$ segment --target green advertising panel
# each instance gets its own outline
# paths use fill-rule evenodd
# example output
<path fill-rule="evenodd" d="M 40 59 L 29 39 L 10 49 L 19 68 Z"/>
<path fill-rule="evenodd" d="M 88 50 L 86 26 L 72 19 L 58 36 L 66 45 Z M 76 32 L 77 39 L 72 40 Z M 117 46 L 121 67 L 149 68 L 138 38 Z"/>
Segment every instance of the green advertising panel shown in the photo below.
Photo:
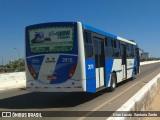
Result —
<path fill-rule="evenodd" d="M 38 28 L 30 29 L 29 32 L 29 40 L 31 52 L 36 53 L 56 52 L 64 52 L 71 51 L 73 49 L 74 31 L 74 27 L 72 26 L 54 26 L 52 27 L 48 27 Z"/>

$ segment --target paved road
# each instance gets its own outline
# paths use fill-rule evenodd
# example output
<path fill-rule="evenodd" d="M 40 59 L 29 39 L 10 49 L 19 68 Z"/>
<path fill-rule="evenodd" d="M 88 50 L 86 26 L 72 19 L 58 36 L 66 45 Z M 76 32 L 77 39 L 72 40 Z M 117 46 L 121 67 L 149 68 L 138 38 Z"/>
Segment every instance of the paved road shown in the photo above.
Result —
<path fill-rule="evenodd" d="M 54 93 L 30 93 L 28 92 L 24 89 L 13 90 L 7 91 L 1 91 L 0 94 L 0 111 L 12 111 L 16 110 L 21 111 L 89 111 L 85 113 L 85 116 L 91 115 L 94 113 L 90 111 L 113 111 L 114 111 L 120 107 L 122 105 L 138 91 L 147 83 L 159 73 L 160 69 L 160 63 L 156 63 L 152 64 L 141 66 L 141 72 L 137 77 L 135 80 L 131 81 L 129 80 L 122 83 L 118 85 L 117 89 L 113 92 L 108 92 L 107 90 L 103 90 L 95 94 L 85 93 L 62 93 L 58 94 Z M 75 117 L 71 118 L 67 117 L 57 117 L 56 119 L 62 120 L 66 119 L 68 120 L 73 119 L 77 120 L 92 119 L 101 119 L 103 120 L 107 118 L 105 117 L 98 118 L 86 117 Z M 49 118 L 52 119 L 54 118 Z"/>

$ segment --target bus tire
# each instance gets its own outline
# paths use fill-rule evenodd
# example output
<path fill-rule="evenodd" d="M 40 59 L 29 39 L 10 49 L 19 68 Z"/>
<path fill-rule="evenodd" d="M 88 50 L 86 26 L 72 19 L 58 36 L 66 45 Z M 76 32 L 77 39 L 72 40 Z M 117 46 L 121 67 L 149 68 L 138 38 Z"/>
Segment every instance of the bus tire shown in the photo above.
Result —
<path fill-rule="evenodd" d="M 116 74 L 114 73 L 112 73 L 111 78 L 111 84 L 109 88 L 109 89 L 112 93 L 116 88 L 117 82 Z"/>

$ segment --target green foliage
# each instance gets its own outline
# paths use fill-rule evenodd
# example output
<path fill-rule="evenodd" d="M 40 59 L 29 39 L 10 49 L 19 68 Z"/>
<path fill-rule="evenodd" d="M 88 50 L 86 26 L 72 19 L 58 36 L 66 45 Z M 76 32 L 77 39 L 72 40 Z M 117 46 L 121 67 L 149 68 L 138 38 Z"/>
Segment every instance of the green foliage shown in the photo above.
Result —
<path fill-rule="evenodd" d="M 1 64 L 0 68 L 0 71 L 1 73 L 6 72 L 18 72 L 25 71 L 25 64 L 24 59 L 18 59 L 20 60 L 10 61 L 9 62 L 9 63 L 3 66 Z"/>

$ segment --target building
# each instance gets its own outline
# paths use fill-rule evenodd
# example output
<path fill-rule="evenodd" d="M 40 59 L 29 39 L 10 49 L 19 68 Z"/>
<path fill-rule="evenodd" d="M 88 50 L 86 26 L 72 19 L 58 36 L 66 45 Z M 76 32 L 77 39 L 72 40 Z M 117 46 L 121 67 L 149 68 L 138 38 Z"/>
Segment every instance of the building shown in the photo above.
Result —
<path fill-rule="evenodd" d="M 144 52 L 142 49 L 140 55 L 140 60 L 143 61 L 148 60 L 148 59 L 150 56 L 148 52 Z"/>

